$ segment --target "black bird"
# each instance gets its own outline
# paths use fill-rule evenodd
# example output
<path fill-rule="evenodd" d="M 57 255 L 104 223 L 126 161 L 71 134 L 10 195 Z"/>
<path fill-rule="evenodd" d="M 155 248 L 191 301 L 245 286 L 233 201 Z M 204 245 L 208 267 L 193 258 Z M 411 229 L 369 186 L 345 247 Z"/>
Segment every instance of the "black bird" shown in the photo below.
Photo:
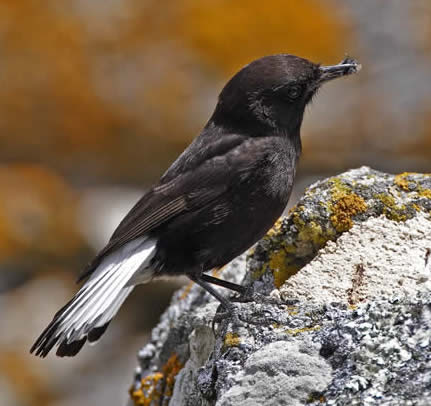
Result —
<path fill-rule="evenodd" d="M 292 55 L 280 54 L 261 58 L 250 63 L 233 76 L 222 90 L 214 112 L 201 133 L 178 158 L 156 184 L 141 198 L 120 223 L 108 243 L 88 266 L 80 280 L 88 279 L 74 297 L 59 311 L 31 348 L 31 352 L 44 358 L 56 344 L 58 356 L 75 356 L 87 340 L 93 342 L 98 340 L 134 286 L 160 276 L 185 274 L 219 300 L 225 308 L 230 309 L 230 302 L 214 290 L 210 284 L 215 284 L 243 293 L 244 287 L 212 277 L 205 272 L 225 265 L 263 237 L 286 207 L 292 188 L 298 159 L 301 152 L 300 129 L 305 108 L 322 84 L 329 80 L 357 72 L 361 67 L 354 59 L 346 59 L 335 66 L 322 66 Z"/>

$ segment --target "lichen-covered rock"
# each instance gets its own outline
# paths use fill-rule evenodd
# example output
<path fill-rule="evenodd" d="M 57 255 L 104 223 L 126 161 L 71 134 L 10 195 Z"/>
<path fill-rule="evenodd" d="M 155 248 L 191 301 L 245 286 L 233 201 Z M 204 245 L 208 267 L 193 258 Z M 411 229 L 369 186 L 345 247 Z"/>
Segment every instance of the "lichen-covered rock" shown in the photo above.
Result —
<path fill-rule="evenodd" d="M 431 217 L 431 174 L 404 173 L 396 176 L 376 171 L 365 166 L 318 182 L 308 188 L 304 196 L 291 211 L 289 216 L 280 219 L 269 233 L 258 243 L 249 259 L 250 279 L 273 278 L 275 286 L 280 287 L 286 280 L 314 258 L 318 250 L 329 241 L 335 241 L 343 232 L 347 231 L 355 224 L 360 223 L 372 217 L 384 216 L 388 220 L 403 222 L 414 217 L 419 213 Z"/>
<path fill-rule="evenodd" d="M 222 270 L 220 277 L 248 285 L 254 293 L 245 301 L 239 299 L 236 303 L 238 317 L 226 316 L 213 332 L 211 326 L 218 304 L 197 286 L 190 285 L 177 292 L 159 324 L 153 331 L 151 340 L 139 353 L 139 367 L 132 387 L 130 404 L 190 406 L 201 405 L 231 406 L 278 405 L 429 405 L 431 399 L 431 176 L 418 174 L 387 175 L 364 167 L 317 183 L 311 187 L 286 218 L 281 219 L 247 256 L 243 255 Z"/>
<path fill-rule="evenodd" d="M 283 299 L 298 299 L 322 303 L 339 302 L 356 305 L 367 300 L 396 295 L 408 297 L 413 296 L 418 292 L 431 292 L 431 263 L 429 259 L 431 252 L 431 222 L 428 215 L 419 212 L 416 217 L 402 222 L 389 221 L 384 217 L 371 218 L 352 227 L 350 231 L 340 236 L 335 242 L 330 241 L 321 249 L 313 260 L 285 282 L 279 289 L 279 293 Z M 406 258 L 408 258 L 408 272 L 406 272 Z"/>

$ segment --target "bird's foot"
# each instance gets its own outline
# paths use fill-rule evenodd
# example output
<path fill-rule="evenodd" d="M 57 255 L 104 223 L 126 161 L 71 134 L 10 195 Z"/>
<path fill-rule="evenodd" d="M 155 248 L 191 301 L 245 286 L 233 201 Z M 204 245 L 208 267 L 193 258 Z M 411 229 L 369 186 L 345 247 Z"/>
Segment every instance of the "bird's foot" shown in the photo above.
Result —
<path fill-rule="evenodd" d="M 219 305 L 213 318 L 212 325 L 212 329 L 215 335 L 215 325 L 220 324 L 225 321 L 229 319 L 229 322 L 235 326 L 244 326 L 244 322 L 241 320 L 238 307 L 231 303 L 226 307 L 222 304 Z"/>
<path fill-rule="evenodd" d="M 229 300 L 232 302 L 243 303 L 247 303 L 252 302 L 256 303 L 275 304 L 273 305 L 281 304 L 281 300 L 279 298 L 275 297 L 269 295 L 256 292 L 253 288 L 253 286 L 249 286 L 244 293 L 233 297 Z"/>
<path fill-rule="evenodd" d="M 265 296 L 256 292 L 251 288 L 249 288 L 245 293 L 231 298 L 231 302 L 243 303 L 247 303 L 252 302 L 260 303 L 264 302 L 265 298 Z"/>

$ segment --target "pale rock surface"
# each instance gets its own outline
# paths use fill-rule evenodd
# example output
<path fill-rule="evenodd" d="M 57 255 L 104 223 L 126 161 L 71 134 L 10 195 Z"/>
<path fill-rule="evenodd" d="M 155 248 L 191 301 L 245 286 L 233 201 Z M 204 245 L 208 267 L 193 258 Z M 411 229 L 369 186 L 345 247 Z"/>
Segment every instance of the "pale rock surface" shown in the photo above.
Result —
<path fill-rule="evenodd" d="M 241 256 L 223 269 L 220 277 L 249 287 L 250 294 L 236 303 L 238 317 L 225 315 L 212 333 L 211 324 L 219 303 L 198 287 L 190 285 L 177 292 L 148 343 L 138 354 L 139 364 L 132 387 L 130 404 L 189 406 L 252 406 L 256 405 L 317 406 L 423 406 L 431 404 L 431 177 L 425 174 L 390 175 L 363 167 L 313 184 L 294 208 L 246 255 Z"/>

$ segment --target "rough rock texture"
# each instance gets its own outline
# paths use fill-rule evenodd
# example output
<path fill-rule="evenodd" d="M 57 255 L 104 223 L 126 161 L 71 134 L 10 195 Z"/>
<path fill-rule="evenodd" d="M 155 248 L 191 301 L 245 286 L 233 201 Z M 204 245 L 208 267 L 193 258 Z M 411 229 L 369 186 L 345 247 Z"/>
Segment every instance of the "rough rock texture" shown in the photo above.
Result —
<path fill-rule="evenodd" d="M 190 285 L 177 292 L 159 324 L 153 331 L 151 340 L 139 353 L 139 367 L 132 386 L 130 404 L 190 406 L 195 405 L 239 406 L 252 405 L 431 405 L 431 175 L 415 174 L 387 175 L 364 167 L 317 183 L 309 188 L 302 200 L 250 252 L 229 264 L 221 273 L 221 277 L 248 285 L 251 293 L 248 297 L 237 301 L 237 314 L 222 317 L 213 334 L 211 324 L 218 305 L 197 286 Z"/>
<path fill-rule="evenodd" d="M 385 217 L 371 218 L 360 224 L 353 226 L 351 230 L 338 238 L 335 242 L 329 241 L 319 252 L 313 260 L 285 282 L 278 291 L 283 299 L 298 299 L 318 302 L 323 304 L 337 301 L 354 305 L 372 298 L 379 298 L 392 292 L 412 297 L 419 291 L 431 292 L 431 261 L 429 260 L 431 244 L 431 224 L 423 214 L 419 213 L 416 217 L 405 222 L 388 221 Z M 406 258 L 409 258 L 408 273 L 406 271 Z"/>

